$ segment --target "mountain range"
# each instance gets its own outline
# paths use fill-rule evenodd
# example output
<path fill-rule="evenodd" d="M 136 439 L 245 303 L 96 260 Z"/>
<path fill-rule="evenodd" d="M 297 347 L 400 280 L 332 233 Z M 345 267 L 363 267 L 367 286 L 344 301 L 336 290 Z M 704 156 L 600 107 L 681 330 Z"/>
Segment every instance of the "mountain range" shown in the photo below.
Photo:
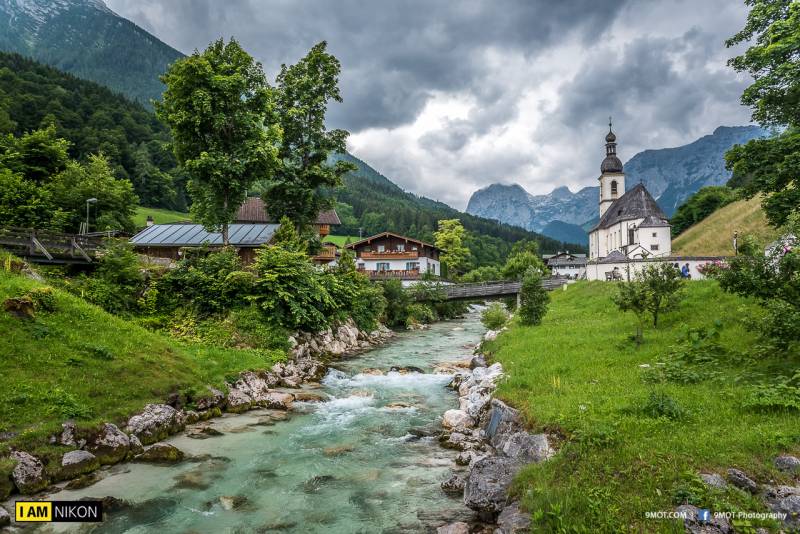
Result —
<path fill-rule="evenodd" d="M 171 63 L 183 55 L 130 21 L 119 16 L 107 7 L 102 0 L 0 0 L 0 50 L 19 53 L 82 78 L 97 82 L 148 106 L 151 99 L 160 99 L 163 89 L 159 77 Z"/>
<path fill-rule="evenodd" d="M 624 166 L 627 189 L 642 181 L 667 215 L 671 216 L 680 205 L 701 187 L 725 184 L 730 178 L 731 172 L 725 169 L 724 153 L 733 146 L 745 143 L 751 139 L 768 135 L 766 131 L 756 126 L 720 126 L 712 133 L 684 146 L 643 151 L 632 157 Z M 592 226 L 597 220 L 599 190 L 597 186 L 585 187 L 574 193 L 562 186 L 545 195 L 532 195 L 519 185 L 492 184 L 473 193 L 466 208 L 468 213 L 490 218 L 541 233 L 562 241 L 573 242 L 576 237 L 581 237 L 580 244 L 588 243 L 585 230 Z"/>

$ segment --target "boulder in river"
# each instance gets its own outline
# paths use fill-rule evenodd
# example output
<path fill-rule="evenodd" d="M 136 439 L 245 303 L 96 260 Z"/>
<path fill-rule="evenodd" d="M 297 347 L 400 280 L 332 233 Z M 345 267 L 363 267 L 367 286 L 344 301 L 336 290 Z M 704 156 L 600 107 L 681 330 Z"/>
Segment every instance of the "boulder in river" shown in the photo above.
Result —
<path fill-rule="evenodd" d="M 1 507 L 0 505 L 0 528 L 2 528 L 9 525 L 11 521 L 10 515 L 9 514 L 2 505 Z"/>
<path fill-rule="evenodd" d="M 229 391 L 227 399 L 227 411 L 234 413 L 240 413 L 249 410 L 252 406 L 253 402 L 249 395 L 234 387 L 232 387 Z"/>
<path fill-rule="evenodd" d="M 248 497 L 241 495 L 237 495 L 233 496 L 221 496 L 219 499 L 222 508 L 228 511 L 240 509 L 244 507 L 248 504 Z"/>
<path fill-rule="evenodd" d="M 101 464 L 114 464 L 126 458 L 130 447 L 130 438 L 115 425 L 110 423 L 104 423 L 101 428 L 100 431 L 89 440 L 85 449 L 94 454 Z"/>
<path fill-rule="evenodd" d="M 381 376 L 385 374 L 382 370 L 375 368 L 367 368 L 362 370 L 361 370 L 360 374 L 366 375 L 377 376 Z"/>
<path fill-rule="evenodd" d="M 464 490 L 465 484 L 465 479 L 460 475 L 454 473 L 446 480 L 441 483 L 441 488 L 445 493 L 458 494 L 462 494 Z"/>
<path fill-rule="evenodd" d="M 64 479 L 70 479 L 82 474 L 88 473 L 99 468 L 100 463 L 95 455 L 85 450 L 74 450 L 66 453 L 62 456 L 61 465 L 59 473 L 59 478 Z"/>
<path fill-rule="evenodd" d="M 519 502 L 515 502 L 504 508 L 498 517 L 497 522 L 497 528 L 494 534 L 518 534 L 530 532 L 531 520 L 530 514 L 520 511 Z"/>
<path fill-rule="evenodd" d="M 261 402 L 264 406 L 271 409 L 288 410 L 290 409 L 295 398 L 293 394 L 276 391 L 271 391 L 266 394 Z"/>
<path fill-rule="evenodd" d="M 150 444 L 165 438 L 184 429 L 185 423 L 182 413 L 171 406 L 164 404 L 148 404 L 142 413 L 136 415 L 130 418 L 126 427 L 126 431 L 135 435 L 140 439 L 143 444 Z"/>
<path fill-rule="evenodd" d="M 465 484 L 464 495 L 464 502 L 467 507 L 477 511 L 489 514 L 495 514 L 501 512 L 507 504 L 507 495 L 514 476 L 520 467 L 520 464 L 510 459 L 497 456 L 489 456 L 478 461 L 473 465 Z"/>
<path fill-rule="evenodd" d="M 170 444 L 158 442 L 148 447 L 139 455 L 135 459 L 142 462 L 163 463 L 176 463 L 184 459 L 184 453 L 179 449 Z"/>
<path fill-rule="evenodd" d="M 469 534 L 470 532 L 469 525 L 464 522 L 456 522 L 441 526 L 437 528 L 437 534 Z"/>
<path fill-rule="evenodd" d="M 446 411 L 443 415 L 442 425 L 447 429 L 453 430 L 457 429 L 469 428 L 475 425 L 474 419 L 465 412 L 461 410 L 452 409 Z"/>
<path fill-rule="evenodd" d="M 390 366 L 390 372 L 396 372 L 400 374 L 404 374 L 415 373 L 422 374 L 425 372 L 422 368 L 414 366 Z"/>
<path fill-rule="evenodd" d="M 204 411 L 216 407 L 220 407 L 224 406 L 225 396 L 223 392 L 211 386 L 207 386 L 208 394 L 198 399 L 195 404 L 198 410 Z"/>
<path fill-rule="evenodd" d="M 37 458 L 24 451 L 12 451 L 10 457 L 17 462 L 12 472 L 12 478 L 19 492 L 23 494 L 33 494 L 47 487 L 50 481 L 45 474 L 43 463 Z"/>

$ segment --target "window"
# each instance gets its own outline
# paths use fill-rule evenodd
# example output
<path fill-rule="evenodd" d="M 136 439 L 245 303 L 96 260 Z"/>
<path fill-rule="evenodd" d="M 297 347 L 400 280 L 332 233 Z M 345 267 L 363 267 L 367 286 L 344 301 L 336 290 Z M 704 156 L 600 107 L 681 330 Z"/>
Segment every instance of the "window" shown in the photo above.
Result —
<path fill-rule="evenodd" d="M 410 271 L 417 271 L 421 268 L 419 262 L 408 262 L 407 261 L 405 270 Z"/>
<path fill-rule="evenodd" d="M 358 263 L 357 266 L 358 270 L 364 270 L 365 268 L 365 264 L 363 263 Z"/>
<path fill-rule="evenodd" d="M 615 180 L 611 182 L 611 194 L 612 196 L 616 196 L 618 192 L 618 190 L 617 181 Z"/>
<path fill-rule="evenodd" d="M 659 249 L 659 245 L 657 244 L 651 244 L 650 246 L 650 250 L 653 251 L 658 251 Z"/>
<path fill-rule="evenodd" d="M 634 228 L 629 228 L 628 231 L 628 244 L 634 244 L 635 240 L 635 232 Z"/>
<path fill-rule="evenodd" d="M 657 237 L 657 233 L 655 232 L 653 232 L 652 235 L 653 238 L 656 238 Z"/>
<path fill-rule="evenodd" d="M 380 252 L 385 252 L 385 245 L 378 245 L 377 247 L 377 251 Z"/>
<path fill-rule="evenodd" d="M 387 262 L 380 262 L 376 264 L 376 271 L 389 271 L 390 269 L 390 264 Z"/>
<path fill-rule="evenodd" d="M 397 247 L 397 251 L 400 252 L 404 252 L 405 250 L 405 244 L 398 244 Z"/>

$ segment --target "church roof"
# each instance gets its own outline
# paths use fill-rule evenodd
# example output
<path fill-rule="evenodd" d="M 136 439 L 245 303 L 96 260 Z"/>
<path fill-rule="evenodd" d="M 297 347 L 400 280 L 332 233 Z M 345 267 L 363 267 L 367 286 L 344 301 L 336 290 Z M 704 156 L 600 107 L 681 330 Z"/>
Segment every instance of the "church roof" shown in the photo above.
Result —
<path fill-rule="evenodd" d="M 614 250 L 604 257 L 600 259 L 597 263 L 603 264 L 608 263 L 618 263 L 626 261 L 628 259 L 627 256 L 618 250 Z"/>
<path fill-rule="evenodd" d="M 640 182 L 612 203 L 603 215 L 598 223 L 592 230 L 607 228 L 621 221 L 636 219 L 655 220 L 667 221 L 667 217 L 647 190 Z"/>
<path fill-rule="evenodd" d="M 668 227 L 670 226 L 669 222 L 665 219 L 660 218 L 654 215 L 649 215 L 639 224 L 639 228 L 658 227 Z"/>
<path fill-rule="evenodd" d="M 601 164 L 601 173 L 614 172 L 621 173 L 623 170 L 623 165 L 620 159 L 615 155 L 607 155 L 604 159 Z"/>

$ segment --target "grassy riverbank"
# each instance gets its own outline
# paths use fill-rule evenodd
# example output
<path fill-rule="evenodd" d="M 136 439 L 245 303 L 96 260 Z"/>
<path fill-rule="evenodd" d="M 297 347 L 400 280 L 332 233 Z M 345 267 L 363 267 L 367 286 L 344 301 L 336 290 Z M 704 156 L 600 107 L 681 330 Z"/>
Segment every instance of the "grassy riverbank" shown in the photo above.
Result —
<path fill-rule="evenodd" d="M 526 468 L 518 477 L 516 489 L 541 530 L 564 532 L 683 531 L 679 523 L 644 518 L 647 511 L 671 510 L 685 501 L 719 511 L 764 510 L 764 504 L 738 490 L 710 491 L 697 477 L 698 472 L 724 473 L 728 467 L 738 467 L 760 482 L 785 479 L 771 464 L 778 452 L 800 452 L 800 417 L 797 412 L 761 411 L 745 407 L 758 381 L 791 372 L 792 364 L 784 354 L 757 360 L 754 335 L 747 330 L 744 323 L 759 312 L 755 303 L 723 293 L 714 282 L 693 282 L 686 288 L 686 297 L 678 310 L 664 317 L 658 329 L 645 328 L 645 343 L 639 348 L 628 337 L 635 331 L 635 317 L 619 312 L 611 299 L 617 288 L 611 283 L 580 283 L 554 293 L 549 313 L 540 327 L 514 326 L 486 348 L 506 369 L 510 377 L 498 389 L 498 395 L 523 410 L 533 429 L 555 433 L 563 438 L 560 452 L 550 461 Z"/>
<path fill-rule="evenodd" d="M 67 419 L 75 419 L 79 426 L 88 426 L 104 421 L 120 422 L 149 402 L 163 402 L 170 393 L 204 393 L 206 383 L 222 387 L 226 378 L 245 370 L 267 368 L 285 356 L 281 351 L 228 349 L 195 343 L 180 343 L 166 336 L 149 331 L 60 290 L 54 290 L 55 312 L 37 312 L 35 319 L 22 319 L 0 310 L 0 432 L 10 431 L 20 433 L 11 441 L 0 442 L 0 456 L 12 444 L 24 446 L 41 443 Z M 17 297 L 47 284 L 0 270 L 0 303 L 10 297 Z"/>

